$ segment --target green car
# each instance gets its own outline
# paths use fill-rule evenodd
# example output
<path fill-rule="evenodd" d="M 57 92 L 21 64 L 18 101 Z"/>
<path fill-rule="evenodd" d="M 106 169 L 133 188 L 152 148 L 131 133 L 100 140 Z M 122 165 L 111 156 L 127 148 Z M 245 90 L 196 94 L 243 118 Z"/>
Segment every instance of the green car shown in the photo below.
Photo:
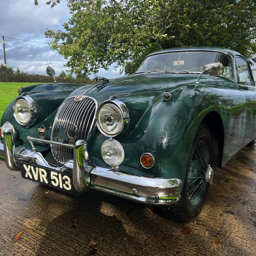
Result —
<path fill-rule="evenodd" d="M 228 49 L 227 48 L 177 48 L 155 52 L 147 56 L 136 72 L 132 75 L 110 80 L 100 77 L 94 83 L 85 85 L 63 83 L 39 84 L 19 89 L 19 95 L 7 108 L 1 120 L 1 129 L 0 154 L 4 155 L 7 167 L 12 170 L 20 170 L 23 178 L 39 182 L 63 191 L 77 194 L 86 192 L 91 188 L 142 203 L 158 206 L 166 217 L 177 222 L 188 222 L 194 219 L 201 211 L 205 202 L 210 185 L 213 181 L 214 167 L 222 167 L 236 152 L 249 143 L 253 143 L 256 136 L 256 95 L 252 73 L 248 61 L 237 52 Z M 54 76 L 54 70 L 48 67 L 46 72 Z"/>

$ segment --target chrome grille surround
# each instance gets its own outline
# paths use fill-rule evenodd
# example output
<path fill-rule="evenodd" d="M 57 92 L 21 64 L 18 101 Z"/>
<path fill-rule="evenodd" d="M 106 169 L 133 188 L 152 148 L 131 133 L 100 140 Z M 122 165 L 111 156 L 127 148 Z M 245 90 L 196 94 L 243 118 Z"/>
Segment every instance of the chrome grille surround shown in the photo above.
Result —
<path fill-rule="evenodd" d="M 76 96 L 72 96 L 66 99 L 61 105 L 58 110 L 53 124 L 51 136 L 51 140 L 67 144 L 74 144 L 76 140 L 80 140 L 81 139 L 87 141 L 92 129 L 95 124 L 95 120 L 98 104 L 96 100 L 90 97 L 82 95 L 82 99 L 78 100 L 75 100 Z M 69 160 L 73 159 L 73 149 L 69 148 L 62 147 L 57 145 L 51 145 L 51 151 L 53 156 L 57 162 L 63 164 Z M 73 140 L 71 140 L 70 136 L 67 136 L 67 132 L 70 130 L 76 133 Z M 73 128 L 76 127 L 76 129 Z"/>

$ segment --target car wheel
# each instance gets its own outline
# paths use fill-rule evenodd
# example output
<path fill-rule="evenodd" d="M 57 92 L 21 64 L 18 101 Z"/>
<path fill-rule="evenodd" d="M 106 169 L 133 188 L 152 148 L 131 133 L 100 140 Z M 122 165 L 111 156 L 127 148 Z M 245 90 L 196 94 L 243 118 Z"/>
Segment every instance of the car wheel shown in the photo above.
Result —
<path fill-rule="evenodd" d="M 213 139 L 209 129 L 206 125 L 201 125 L 198 130 L 194 140 L 190 154 L 186 175 L 186 177 L 181 194 L 181 199 L 177 203 L 166 206 L 161 207 L 161 210 L 165 217 L 177 222 L 189 222 L 195 218 L 201 211 L 205 202 L 208 193 L 209 187 L 212 182 L 213 176 L 213 171 L 211 166 L 214 162 L 214 156 Z"/>

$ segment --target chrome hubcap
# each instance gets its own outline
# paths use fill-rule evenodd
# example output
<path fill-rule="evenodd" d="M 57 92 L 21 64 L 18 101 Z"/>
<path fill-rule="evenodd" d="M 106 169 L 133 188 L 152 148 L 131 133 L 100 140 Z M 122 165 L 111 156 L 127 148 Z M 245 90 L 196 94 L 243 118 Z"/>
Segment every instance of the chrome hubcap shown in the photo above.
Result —
<path fill-rule="evenodd" d="M 206 172 L 205 175 L 205 181 L 210 183 L 212 186 L 213 182 L 214 170 L 212 169 L 210 165 L 209 164 Z"/>

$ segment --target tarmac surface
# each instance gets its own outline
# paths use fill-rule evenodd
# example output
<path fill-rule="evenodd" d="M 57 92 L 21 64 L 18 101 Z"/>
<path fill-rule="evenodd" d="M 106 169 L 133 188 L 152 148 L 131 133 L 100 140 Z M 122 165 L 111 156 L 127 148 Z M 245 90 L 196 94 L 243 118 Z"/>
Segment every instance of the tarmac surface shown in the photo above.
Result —
<path fill-rule="evenodd" d="M 164 218 L 158 209 L 125 200 L 95 191 L 91 191 L 87 194 L 77 197 L 59 192 L 34 182 L 22 179 L 19 172 L 13 172 L 6 169 L 4 161 L 0 161 L 0 255 L 112 255 L 256 255 L 256 147 L 245 147 L 238 153 L 221 169 L 215 169 L 214 183 L 211 187 L 206 204 L 198 218 L 188 224 L 179 224 Z"/>

